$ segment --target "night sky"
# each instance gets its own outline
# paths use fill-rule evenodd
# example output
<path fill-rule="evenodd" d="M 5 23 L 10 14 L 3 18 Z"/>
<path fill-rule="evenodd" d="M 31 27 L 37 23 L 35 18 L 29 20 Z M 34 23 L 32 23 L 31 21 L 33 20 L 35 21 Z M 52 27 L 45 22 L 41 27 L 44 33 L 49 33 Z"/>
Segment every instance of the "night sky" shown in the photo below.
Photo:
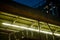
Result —
<path fill-rule="evenodd" d="M 14 1 L 20 4 L 21 4 L 31 7 L 36 8 L 45 4 L 46 1 L 44 0 L 12 0 Z"/>

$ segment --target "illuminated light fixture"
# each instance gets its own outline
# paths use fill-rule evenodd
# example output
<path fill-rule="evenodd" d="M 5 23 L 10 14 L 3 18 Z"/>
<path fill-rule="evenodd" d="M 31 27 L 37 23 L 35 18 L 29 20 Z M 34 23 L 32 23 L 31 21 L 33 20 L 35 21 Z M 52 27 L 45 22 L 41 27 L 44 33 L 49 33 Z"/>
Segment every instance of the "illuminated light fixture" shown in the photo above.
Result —
<path fill-rule="evenodd" d="M 30 28 L 22 26 L 15 25 L 6 23 L 2 23 L 3 25 L 15 27 L 23 29 L 32 31 L 39 32 L 52 35 L 52 32 L 45 31 L 41 30 L 40 31 L 37 29 Z M 60 36 L 60 34 L 56 33 L 54 33 L 54 35 L 59 36 Z"/>

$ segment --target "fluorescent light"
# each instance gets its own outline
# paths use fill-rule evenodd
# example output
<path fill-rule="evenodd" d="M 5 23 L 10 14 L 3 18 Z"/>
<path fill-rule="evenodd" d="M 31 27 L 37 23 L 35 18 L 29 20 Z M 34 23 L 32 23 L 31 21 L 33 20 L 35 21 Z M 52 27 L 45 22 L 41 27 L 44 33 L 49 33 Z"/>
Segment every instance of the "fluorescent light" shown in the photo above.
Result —
<path fill-rule="evenodd" d="M 52 35 L 52 32 L 45 31 L 41 30 L 39 31 L 38 29 L 30 28 L 22 26 L 15 25 L 7 23 L 2 23 L 3 25 L 15 27 L 23 29 L 32 31 L 39 32 Z M 60 36 L 60 34 L 54 33 L 54 35 L 59 36 Z"/>

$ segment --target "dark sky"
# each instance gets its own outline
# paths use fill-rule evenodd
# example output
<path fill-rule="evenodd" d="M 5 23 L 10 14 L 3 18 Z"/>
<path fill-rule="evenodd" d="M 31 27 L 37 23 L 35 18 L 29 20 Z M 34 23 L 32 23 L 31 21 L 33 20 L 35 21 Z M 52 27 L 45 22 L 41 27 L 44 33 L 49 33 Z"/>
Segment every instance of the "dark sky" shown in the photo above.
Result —
<path fill-rule="evenodd" d="M 23 4 L 30 7 L 37 8 L 39 6 L 43 6 L 41 5 L 45 4 L 45 0 L 12 0 L 17 2 L 19 2 L 17 3 Z"/>

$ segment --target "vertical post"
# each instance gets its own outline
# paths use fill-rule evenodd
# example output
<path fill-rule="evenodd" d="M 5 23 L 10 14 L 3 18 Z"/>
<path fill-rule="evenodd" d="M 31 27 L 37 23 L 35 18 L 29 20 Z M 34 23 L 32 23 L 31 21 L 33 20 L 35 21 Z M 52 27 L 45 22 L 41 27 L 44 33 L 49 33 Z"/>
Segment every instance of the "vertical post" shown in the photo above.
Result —
<path fill-rule="evenodd" d="M 48 35 L 46 33 L 46 40 L 48 40 Z"/>
<path fill-rule="evenodd" d="M 11 40 L 11 34 L 9 34 L 9 40 Z"/>
<path fill-rule="evenodd" d="M 17 38 L 14 32 L 14 36 L 16 40 L 17 40 Z"/>
<path fill-rule="evenodd" d="M 33 32 L 31 32 L 31 36 L 33 37 Z M 32 23 L 31 28 L 33 27 L 34 23 Z"/>
<path fill-rule="evenodd" d="M 55 37 L 53 32 L 52 31 L 53 39 L 54 40 L 55 40 Z"/>
<path fill-rule="evenodd" d="M 41 39 L 40 30 L 41 29 L 39 20 L 38 19 L 38 23 L 39 35 L 40 39 Z"/>
<path fill-rule="evenodd" d="M 26 35 L 28 38 L 28 30 L 26 30 Z"/>

